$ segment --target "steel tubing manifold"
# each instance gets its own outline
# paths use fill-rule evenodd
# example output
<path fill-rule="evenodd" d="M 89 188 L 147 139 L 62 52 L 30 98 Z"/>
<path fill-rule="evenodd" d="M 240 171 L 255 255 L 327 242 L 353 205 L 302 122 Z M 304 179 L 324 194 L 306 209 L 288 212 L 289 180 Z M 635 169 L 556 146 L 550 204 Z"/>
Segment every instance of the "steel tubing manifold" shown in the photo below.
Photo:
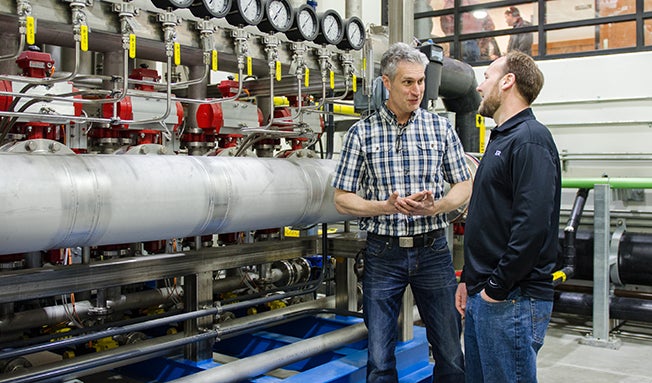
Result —
<path fill-rule="evenodd" d="M 289 226 L 302 226 L 340 221 L 352 218 L 338 213 L 335 208 L 330 180 L 335 164 L 332 160 L 306 159 L 247 158 L 158 155 L 97 155 L 0 153 L 0 254 L 8 254 L 70 247 L 128 243 Z"/>

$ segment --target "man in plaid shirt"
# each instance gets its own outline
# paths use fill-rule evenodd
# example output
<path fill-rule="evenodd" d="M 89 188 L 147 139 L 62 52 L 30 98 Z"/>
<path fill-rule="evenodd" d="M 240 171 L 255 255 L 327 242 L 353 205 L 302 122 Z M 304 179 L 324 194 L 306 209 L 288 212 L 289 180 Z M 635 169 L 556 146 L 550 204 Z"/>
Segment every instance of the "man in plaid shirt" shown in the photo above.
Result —
<path fill-rule="evenodd" d="M 447 225 L 446 214 L 467 202 L 471 191 L 470 175 L 460 141 L 448 120 L 420 108 L 425 88 L 425 68 L 429 61 L 423 53 L 403 43 L 396 43 L 390 47 L 381 60 L 382 81 L 389 94 L 388 100 L 377 112 L 352 126 L 345 137 L 341 155 L 332 184 L 335 188 L 335 203 L 339 212 L 360 217 L 360 229 L 367 231 L 366 253 L 364 258 L 363 303 L 365 322 L 369 331 L 367 383 L 398 382 L 394 352 L 397 336 L 397 320 L 405 288 L 410 285 L 435 358 L 434 381 L 441 383 L 464 381 L 464 367 L 460 339 L 460 317 L 455 308 L 454 298 L 457 285 L 445 231 Z M 444 196 L 444 181 L 452 186 Z"/>

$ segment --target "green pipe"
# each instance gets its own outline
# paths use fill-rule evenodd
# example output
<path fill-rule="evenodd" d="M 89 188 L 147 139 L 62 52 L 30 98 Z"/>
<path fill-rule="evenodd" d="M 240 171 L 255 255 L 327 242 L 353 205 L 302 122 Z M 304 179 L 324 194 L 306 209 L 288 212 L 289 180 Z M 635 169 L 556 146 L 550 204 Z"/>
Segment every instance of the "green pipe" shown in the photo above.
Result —
<path fill-rule="evenodd" d="M 645 189 L 652 188 L 652 178 L 564 178 L 562 181 L 562 188 L 587 188 L 592 189 L 597 184 L 609 184 L 612 189 Z"/>

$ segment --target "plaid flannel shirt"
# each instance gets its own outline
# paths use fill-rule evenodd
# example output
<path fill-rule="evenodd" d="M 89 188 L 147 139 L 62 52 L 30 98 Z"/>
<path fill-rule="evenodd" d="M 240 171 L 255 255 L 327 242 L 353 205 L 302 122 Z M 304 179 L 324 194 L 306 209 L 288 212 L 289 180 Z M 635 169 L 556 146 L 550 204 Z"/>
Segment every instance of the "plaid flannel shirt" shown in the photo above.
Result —
<path fill-rule="evenodd" d="M 470 173 L 466 164 L 463 148 L 457 135 L 447 119 L 420 109 L 414 111 L 405 126 L 399 126 L 393 113 L 384 104 L 379 111 L 353 125 L 345 135 L 340 157 L 332 183 L 334 188 L 356 193 L 368 200 L 386 200 L 393 191 L 398 191 L 402 197 L 424 190 L 432 190 L 436 201 L 444 195 L 445 182 L 452 184 L 461 182 L 470 178 Z M 412 236 L 448 226 L 445 215 L 429 216 L 408 216 L 400 214 L 360 218 L 360 229 L 381 235 L 402 236 Z"/>

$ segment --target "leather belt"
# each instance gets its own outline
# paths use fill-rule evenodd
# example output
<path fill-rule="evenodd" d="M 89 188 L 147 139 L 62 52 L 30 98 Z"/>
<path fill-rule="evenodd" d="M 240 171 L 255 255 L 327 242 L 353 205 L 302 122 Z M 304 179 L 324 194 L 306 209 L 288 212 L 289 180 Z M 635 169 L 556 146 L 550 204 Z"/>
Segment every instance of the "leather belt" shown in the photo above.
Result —
<path fill-rule="evenodd" d="M 367 238 L 377 239 L 386 242 L 391 247 L 397 246 L 401 248 L 414 248 L 431 246 L 437 238 L 445 236 L 445 229 L 438 229 L 425 233 L 413 236 L 394 236 L 380 235 L 368 232 L 367 234 Z"/>

